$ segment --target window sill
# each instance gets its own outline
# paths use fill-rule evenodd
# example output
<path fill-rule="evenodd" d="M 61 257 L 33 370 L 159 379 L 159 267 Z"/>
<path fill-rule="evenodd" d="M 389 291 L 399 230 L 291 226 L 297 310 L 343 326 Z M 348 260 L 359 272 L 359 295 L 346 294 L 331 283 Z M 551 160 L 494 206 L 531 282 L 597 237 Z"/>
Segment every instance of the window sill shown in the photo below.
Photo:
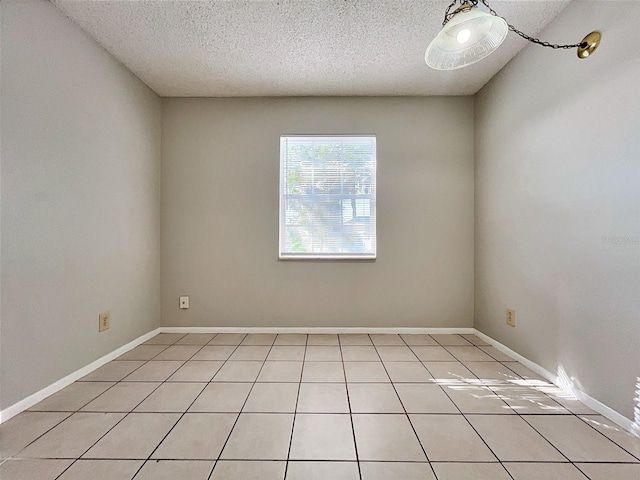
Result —
<path fill-rule="evenodd" d="M 366 256 L 360 255 L 356 256 L 348 255 L 311 255 L 279 255 L 278 260 L 285 261 L 298 261 L 302 260 L 315 261 L 344 261 L 367 262 L 374 262 L 378 256 L 374 255 Z"/>

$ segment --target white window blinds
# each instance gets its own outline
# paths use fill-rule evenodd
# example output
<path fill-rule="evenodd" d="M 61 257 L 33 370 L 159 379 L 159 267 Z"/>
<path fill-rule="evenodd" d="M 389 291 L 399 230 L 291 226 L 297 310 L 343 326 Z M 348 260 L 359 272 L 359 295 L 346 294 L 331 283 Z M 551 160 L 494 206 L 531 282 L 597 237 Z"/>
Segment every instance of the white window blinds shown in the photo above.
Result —
<path fill-rule="evenodd" d="M 282 136 L 280 151 L 280 258 L 376 258 L 376 136 Z"/>

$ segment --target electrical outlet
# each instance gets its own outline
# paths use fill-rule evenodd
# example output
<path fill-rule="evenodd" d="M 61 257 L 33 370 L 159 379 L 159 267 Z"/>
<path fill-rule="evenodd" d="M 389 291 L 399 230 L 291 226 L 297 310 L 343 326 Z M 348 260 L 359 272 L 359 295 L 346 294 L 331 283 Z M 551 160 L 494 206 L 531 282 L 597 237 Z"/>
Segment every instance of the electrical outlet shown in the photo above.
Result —
<path fill-rule="evenodd" d="M 110 312 L 108 311 L 103 313 L 99 314 L 99 332 L 101 332 L 109 329 L 110 327 Z"/>
<path fill-rule="evenodd" d="M 507 309 L 506 314 L 506 324 L 512 327 L 515 327 L 515 310 L 511 309 Z"/>
<path fill-rule="evenodd" d="M 188 309 L 189 307 L 189 296 L 180 296 L 179 299 L 179 305 L 180 309 Z"/>

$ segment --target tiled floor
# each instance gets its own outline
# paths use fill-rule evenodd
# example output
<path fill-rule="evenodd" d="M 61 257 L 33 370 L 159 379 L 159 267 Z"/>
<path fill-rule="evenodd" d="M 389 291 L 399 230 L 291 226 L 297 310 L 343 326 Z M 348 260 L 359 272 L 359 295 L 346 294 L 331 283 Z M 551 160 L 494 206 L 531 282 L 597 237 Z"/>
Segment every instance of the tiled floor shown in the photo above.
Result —
<path fill-rule="evenodd" d="M 627 480 L 640 478 L 640 441 L 472 335 L 383 335 L 161 334 L 0 426 L 0 479 L 84 479 L 187 479 L 191 480 L 350 479 L 454 480 L 459 479 Z"/>

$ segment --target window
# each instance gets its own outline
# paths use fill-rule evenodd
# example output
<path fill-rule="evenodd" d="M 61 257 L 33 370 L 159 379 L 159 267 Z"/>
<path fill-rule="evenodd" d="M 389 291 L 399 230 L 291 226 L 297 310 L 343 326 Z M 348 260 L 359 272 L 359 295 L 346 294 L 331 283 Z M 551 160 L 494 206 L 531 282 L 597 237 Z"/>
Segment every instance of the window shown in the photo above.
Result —
<path fill-rule="evenodd" d="M 330 258 L 357 258 L 370 259 L 376 257 L 376 136 L 282 136 L 280 148 L 280 258 Z"/>

